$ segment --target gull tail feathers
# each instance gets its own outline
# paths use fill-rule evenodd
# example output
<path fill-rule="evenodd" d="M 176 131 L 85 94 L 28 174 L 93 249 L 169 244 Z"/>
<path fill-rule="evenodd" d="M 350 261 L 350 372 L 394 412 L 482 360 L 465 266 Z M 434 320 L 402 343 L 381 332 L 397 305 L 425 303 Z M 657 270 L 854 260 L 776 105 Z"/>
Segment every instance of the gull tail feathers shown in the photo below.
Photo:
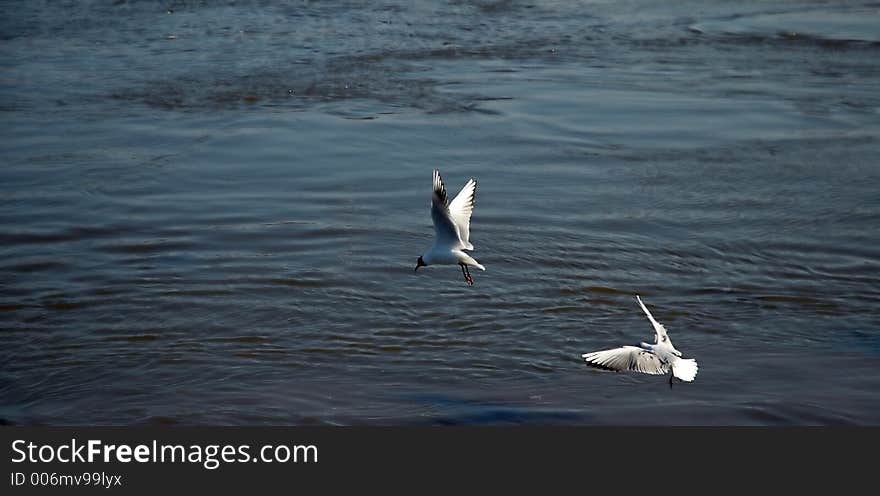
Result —
<path fill-rule="evenodd" d="M 675 377 L 686 382 L 690 382 L 694 380 L 698 370 L 698 365 L 696 360 L 692 359 L 679 359 L 672 364 L 672 372 Z"/>
<path fill-rule="evenodd" d="M 486 270 L 484 266 L 478 262 L 472 257 L 464 252 L 458 251 L 457 254 L 459 263 L 463 263 L 467 265 L 476 267 L 484 271 Z"/>
<path fill-rule="evenodd" d="M 467 265 L 472 266 L 484 271 L 486 270 L 484 266 L 471 257 L 468 256 L 463 262 Z"/>

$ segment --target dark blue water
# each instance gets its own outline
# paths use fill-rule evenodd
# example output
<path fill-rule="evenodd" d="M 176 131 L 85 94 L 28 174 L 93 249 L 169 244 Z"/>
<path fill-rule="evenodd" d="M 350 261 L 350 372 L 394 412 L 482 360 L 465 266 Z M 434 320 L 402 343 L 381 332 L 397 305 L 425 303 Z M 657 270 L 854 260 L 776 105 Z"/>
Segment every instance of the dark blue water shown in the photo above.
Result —
<path fill-rule="evenodd" d="M 0 37 L 0 421 L 15 424 L 880 424 L 880 4 L 867 2 L 674 2 L 641 0 L 625 2 L 150 2 L 2 2 Z M 411 270 L 433 236 L 429 212 L 431 169 L 438 167 L 453 193 L 472 175 L 480 182 L 470 236 L 484 271 L 469 288 L 456 267 Z M 633 299 L 640 293 L 680 350 L 701 363 L 697 381 L 669 388 L 664 378 L 600 372 L 583 366 L 580 353 L 652 339 L 652 329 Z"/>

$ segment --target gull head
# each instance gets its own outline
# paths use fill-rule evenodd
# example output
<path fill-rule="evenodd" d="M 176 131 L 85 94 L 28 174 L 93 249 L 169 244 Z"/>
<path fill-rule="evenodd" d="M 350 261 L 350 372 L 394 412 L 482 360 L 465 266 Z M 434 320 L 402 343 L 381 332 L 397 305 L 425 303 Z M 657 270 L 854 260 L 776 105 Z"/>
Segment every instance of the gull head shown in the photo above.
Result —
<path fill-rule="evenodd" d="M 414 270 L 415 271 L 417 271 L 419 267 L 426 266 L 428 265 L 424 262 L 424 261 L 422 256 L 420 256 L 417 261 L 417 264 Z"/>

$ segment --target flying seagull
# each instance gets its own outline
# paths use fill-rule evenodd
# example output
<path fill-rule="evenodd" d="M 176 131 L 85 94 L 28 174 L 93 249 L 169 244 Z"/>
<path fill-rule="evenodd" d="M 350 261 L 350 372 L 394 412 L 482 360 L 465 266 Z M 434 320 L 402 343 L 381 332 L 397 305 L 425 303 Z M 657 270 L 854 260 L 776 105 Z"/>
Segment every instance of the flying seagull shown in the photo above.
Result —
<path fill-rule="evenodd" d="M 670 373 L 669 383 L 671 388 L 674 378 L 689 382 L 693 381 L 698 371 L 697 360 L 681 358 L 682 354 L 673 345 L 664 326 L 655 320 L 638 295 L 636 299 L 652 324 L 656 333 L 655 344 L 641 343 L 639 347 L 631 346 L 625 346 L 613 349 L 586 353 L 582 355 L 588 365 L 606 370 L 621 371 L 633 371 L 656 375 Z"/>
<path fill-rule="evenodd" d="M 433 174 L 433 188 L 431 214 L 435 231 L 435 240 L 431 248 L 418 258 L 415 272 L 422 266 L 435 265 L 451 265 L 455 264 L 460 265 L 466 284 L 473 285 L 473 279 L 470 274 L 468 266 L 474 266 L 485 271 L 485 266 L 480 264 L 463 250 L 475 249 L 469 240 L 470 220 L 474 205 L 476 186 L 476 182 L 473 178 L 469 179 L 457 196 L 448 204 L 446 190 L 438 170 L 434 169 Z"/>

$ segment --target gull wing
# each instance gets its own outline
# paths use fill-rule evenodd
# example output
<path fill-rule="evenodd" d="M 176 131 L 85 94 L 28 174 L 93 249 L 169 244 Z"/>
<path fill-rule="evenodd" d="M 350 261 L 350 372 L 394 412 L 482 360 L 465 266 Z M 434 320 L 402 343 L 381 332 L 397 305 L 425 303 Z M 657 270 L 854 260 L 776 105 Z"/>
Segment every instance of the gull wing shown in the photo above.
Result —
<path fill-rule="evenodd" d="M 669 341 L 666 329 L 663 325 L 656 321 L 650 312 L 644 304 L 638 295 L 636 295 L 636 299 L 643 310 L 652 324 L 655 330 L 656 334 L 656 344 L 665 343 Z"/>
<path fill-rule="evenodd" d="M 469 242 L 469 229 L 471 216 L 474 207 L 476 187 L 476 181 L 471 177 L 455 198 L 449 203 L 448 208 L 450 217 L 457 227 L 463 249 L 470 250 L 474 249 L 473 245 Z"/>
<path fill-rule="evenodd" d="M 588 353 L 581 355 L 588 365 L 605 370 L 620 371 L 632 371 L 655 375 L 667 374 L 670 368 L 651 352 L 634 346 L 624 346 L 619 348 Z"/>
<path fill-rule="evenodd" d="M 439 172 L 436 168 L 433 172 L 433 188 L 431 214 L 435 230 L 436 239 L 434 244 L 442 246 L 446 246 L 452 249 L 460 249 L 465 246 L 461 239 L 458 228 L 450 215 L 450 211 L 447 205 L 447 196 L 445 187 L 440 176 Z"/>

